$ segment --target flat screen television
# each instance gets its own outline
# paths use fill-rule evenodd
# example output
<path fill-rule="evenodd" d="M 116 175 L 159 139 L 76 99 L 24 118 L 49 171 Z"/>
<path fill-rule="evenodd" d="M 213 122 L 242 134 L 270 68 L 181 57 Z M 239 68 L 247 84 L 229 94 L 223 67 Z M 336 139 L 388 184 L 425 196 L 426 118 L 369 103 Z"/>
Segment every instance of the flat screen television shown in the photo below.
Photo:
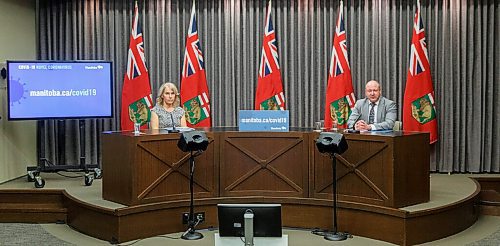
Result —
<path fill-rule="evenodd" d="M 113 88 L 112 65 L 111 61 L 7 61 L 8 120 L 72 119 L 79 118 L 113 118 Z"/>
<path fill-rule="evenodd" d="M 253 223 L 254 227 L 254 237 L 282 237 L 281 205 L 282 204 L 218 204 L 218 211 L 219 233 L 220 237 L 244 237 L 244 215 L 247 210 L 251 210 L 254 215 L 254 219 Z"/>

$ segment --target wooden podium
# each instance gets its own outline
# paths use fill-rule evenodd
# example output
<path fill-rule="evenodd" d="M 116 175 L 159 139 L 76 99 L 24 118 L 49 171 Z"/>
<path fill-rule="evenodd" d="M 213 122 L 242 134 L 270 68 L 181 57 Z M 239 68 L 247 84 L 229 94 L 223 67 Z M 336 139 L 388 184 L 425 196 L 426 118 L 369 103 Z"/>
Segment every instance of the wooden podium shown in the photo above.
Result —
<path fill-rule="evenodd" d="M 337 158 L 337 188 L 339 201 L 349 201 L 395 208 L 403 207 L 429 201 L 430 197 L 430 191 L 429 168 L 430 164 L 429 155 L 429 134 L 394 132 L 386 133 L 367 133 L 345 135 L 349 147 L 347 151 Z M 312 145 L 313 160 L 314 166 L 312 171 L 314 179 L 310 197 L 328 199 L 332 199 L 332 159 L 322 156 L 316 148 Z M 311 137 L 314 140 L 318 137 Z"/>

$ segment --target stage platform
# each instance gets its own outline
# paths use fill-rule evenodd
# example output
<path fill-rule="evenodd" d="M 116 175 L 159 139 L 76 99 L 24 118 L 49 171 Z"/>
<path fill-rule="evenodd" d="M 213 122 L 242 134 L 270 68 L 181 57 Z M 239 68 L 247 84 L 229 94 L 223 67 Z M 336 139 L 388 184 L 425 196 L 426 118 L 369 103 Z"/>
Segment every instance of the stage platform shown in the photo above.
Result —
<path fill-rule="evenodd" d="M 68 178 L 53 174 L 42 174 L 47 183 L 43 189 L 37 189 L 23 177 L 0 185 L 0 222 L 20 222 L 51 223 L 62 221 L 81 232 L 94 237 L 114 243 L 118 243 L 163 234 L 183 231 L 185 227 L 181 221 L 181 213 L 187 211 L 190 203 L 186 200 L 131 206 L 127 206 L 104 200 L 102 196 L 101 180 L 95 180 L 92 186 L 85 186 L 82 178 Z M 475 223 L 479 214 L 479 196 L 481 188 L 478 181 L 465 175 L 432 174 L 430 180 L 430 202 L 423 203 L 398 209 L 350 202 L 339 202 L 339 230 L 349 232 L 355 235 L 371 238 L 402 245 L 409 245 L 436 240 L 460 232 Z M 332 211 L 331 200 L 252 196 L 254 197 L 223 197 L 195 200 L 195 211 L 206 211 L 206 221 L 198 226 L 201 228 L 217 228 L 216 204 L 221 203 L 281 203 L 283 207 L 283 226 L 301 228 L 332 228 Z M 64 173 L 74 177 L 76 173 Z"/>

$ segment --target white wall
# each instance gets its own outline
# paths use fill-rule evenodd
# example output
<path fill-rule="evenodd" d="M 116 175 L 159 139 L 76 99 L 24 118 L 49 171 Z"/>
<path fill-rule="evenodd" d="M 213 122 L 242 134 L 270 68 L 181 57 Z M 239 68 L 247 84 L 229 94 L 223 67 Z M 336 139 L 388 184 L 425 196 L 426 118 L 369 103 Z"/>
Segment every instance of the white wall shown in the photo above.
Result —
<path fill-rule="evenodd" d="M 6 81 L 0 77 L 0 179 L 0 183 L 19 177 L 26 174 L 26 167 L 36 165 L 36 121 L 15 121 L 11 122 L 7 121 L 7 102 Z M 29 60 L 36 59 L 35 5 L 35 0 L 0 0 L 0 65 L 7 60 Z"/>

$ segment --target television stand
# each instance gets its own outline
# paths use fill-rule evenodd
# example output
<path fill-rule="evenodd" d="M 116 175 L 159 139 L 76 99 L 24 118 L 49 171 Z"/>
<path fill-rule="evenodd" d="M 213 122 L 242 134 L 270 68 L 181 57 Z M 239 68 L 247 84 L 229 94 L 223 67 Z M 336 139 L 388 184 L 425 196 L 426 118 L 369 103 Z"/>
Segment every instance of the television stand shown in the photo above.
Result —
<path fill-rule="evenodd" d="M 61 171 L 74 172 L 86 172 L 83 176 L 85 181 L 84 181 L 86 186 L 91 186 L 94 179 L 100 179 L 102 176 L 102 172 L 97 164 L 90 164 L 83 167 L 72 165 L 45 165 L 49 162 L 45 159 L 40 161 L 43 164 L 39 166 L 27 166 L 27 182 L 34 182 L 34 186 L 37 188 L 43 188 L 45 184 L 45 180 L 40 176 L 40 173 L 56 173 Z"/>
<path fill-rule="evenodd" d="M 53 165 L 47 158 L 41 157 L 40 144 L 38 140 L 38 147 L 37 149 L 39 158 L 37 166 L 31 166 L 27 167 L 27 178 L 28 182 L 34 182 L 34 186 L 37 188 L 43 188 L 45 185 L 45 181 L 40 175 L 41 171 L 42 172 L 52 173 L 61 171 L 76 172 L 86 172 L 83 176 L 85 181 L 84 181 L 86 186 L 91 186 L 94 179 L 100 179 L 102 176 L 102 172 L 98 164 L 85 164 L 85 144 L 84 140 L 85 134 L 85 120 L 81 119 L 79 122 L 79 146 L 80 150 L 79 165 Z M 43 121 L 39 121 L 38 124 L 43 124 Z"/>

